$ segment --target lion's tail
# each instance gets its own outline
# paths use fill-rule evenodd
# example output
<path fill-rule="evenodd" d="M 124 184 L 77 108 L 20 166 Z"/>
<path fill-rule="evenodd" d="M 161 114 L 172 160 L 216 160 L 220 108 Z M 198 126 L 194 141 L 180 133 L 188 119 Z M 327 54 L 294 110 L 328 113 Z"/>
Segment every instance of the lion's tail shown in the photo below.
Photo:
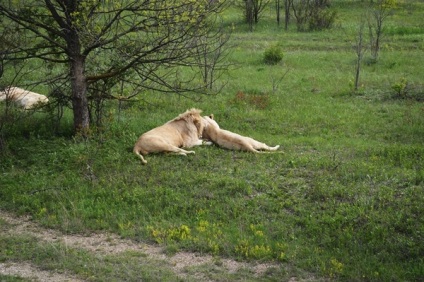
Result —
<path fill-rule="evenodd" d="M 144 158 L 142 154 L 140 154 L 139 150 L 136 145 L 133 150 L 133 151 L 141 160 L 143 164 L 147 164 L 147 162 Z"/>

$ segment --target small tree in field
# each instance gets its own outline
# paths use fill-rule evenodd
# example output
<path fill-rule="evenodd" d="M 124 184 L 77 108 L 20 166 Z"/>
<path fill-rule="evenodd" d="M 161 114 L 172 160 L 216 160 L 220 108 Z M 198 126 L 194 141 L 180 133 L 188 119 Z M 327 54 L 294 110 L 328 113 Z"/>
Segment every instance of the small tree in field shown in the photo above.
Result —
<path fill-rule="evenodd" d="M 36 79 L 43 80 L 48 74 L 57 85 L 64 85 L 68 87 L 72 104 L 75 131 L 87 132 L 90 125 L 89 100 L 91 94 L 110 96 L 112 92 L 124 83 L 138 89 L 153 89 L 163 91 L 194 91 L 203 89 L 204 85 L 196 86 L 191 83 L 198 74 L 193 72 L 201 60 L 196 59 L 197 52 L 191 51 L 200 48 L 209 51 L 205 37 L 210 37 L 210 32 L 214 27 L 208 23 L 223 7 L 223 1 L 195 0 L 111 0 L 107 1 L 89 0 L 29 0 L 27 1 L 0 1 L 0 16 L 4 21 L 0 31 L 12 27 L 23 39 L 23 43 L 9 54 L 12 59 L 24 61 L 33 65 L 41 63 L 48 67 Z M 176 74 L 185 68 L 189 69 L 188 73 L 194 76 L 177 77 Z M 109 93 L 102 93 L 106 89 Z"/>
<path fill-rule="evenodd" d="M 375 62 L 377 62 L 381 44 L 381 40 L 383 33 L 383 25 L 387 18 L 392 14 L 393 10 L 397 5 L 397 0 L 377 0 L 376 3 L 371 2 L 370 8 L 370 12 L 371 16 L 369 18 L 368 22 L 371 52 L 372 57 Z"/>
<path fill-rule="evenodd" d="M 285 18 L 284 22 L 285 26 L 284 25 L 285 30 L 287 30 L 290 19 L 290 9 L 293 0 L 284 0 L 284 4 Z M 277 21 L 277 23 L 279 26 L 281 21 L 280 12 L 282 8 L 282 0 L 276 0 L 275 3 L 276 15 Z"/>
<path fill-rule="evenodd" d="M 354 90 L 357 91 L 359 87 L 359 83 L 360 73 L 363 56 L 365 51 L 364 42 L 364 21 L 362 17 L 359 27 L 358 33 L 356 39 L 355 51 L 357 56 L 356 61 L 355 79 L 354 84 Z"/>
<path fill-rule="evenodd" d="M 293 0 L 284 0 L 285 17 L 285 30 L 289 29 L 288 28 L 288 27 L 290 20 L 290 11 L 292 4 Z"/>
<path fill-rule="evenodd" d="M 230 34 L 222 34 L 218 37 L 215 33 L 210 36 L 202 38 L 204 41 L 208 41 L 208 44 L 204 44 L 196 48 L 198 63 L 200 67 L 200 71 L 203 83 L 206 88 L 212 89 L 216 80 L 223 74 L 223 71 L 227 70 L 228 65 L 223 62 L 228 54 L 226 49 L 224 47 L 227 43 L 229 39 Z"/>
<path fill-rule="evenodd" d="M 266 7 L 270 2 L 272 0 L 242 0 L 242 3 L 238 3 L 239 6 L 243 6 L 244 11 L 245 19 L 249 26 L 249 30 L 253 32 L 253 25 L 258 23 L 259 21 L 260 15 Z"/>
<path fill-rule="evenodd" d="M 281 1 L 280 0 L 276 0 L 275 2 L 276 16 L 278 27 L 280 24 L 280 17 L 281 3 L 280 3 Z"/>

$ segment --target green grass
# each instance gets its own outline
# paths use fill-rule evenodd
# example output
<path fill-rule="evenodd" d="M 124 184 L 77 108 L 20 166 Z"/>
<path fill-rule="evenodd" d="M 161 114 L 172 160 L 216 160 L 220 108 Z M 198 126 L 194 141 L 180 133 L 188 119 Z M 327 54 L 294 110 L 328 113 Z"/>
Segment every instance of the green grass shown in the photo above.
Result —
<path fill-rule="evenodd" d="M 424 190 L 424 128 L 422 71 L 423 31 L 418 12 L 409 8 L 423 3 L 408 4 L 387 20 L 388 31 L 384 38 L 379 62 L 362 67 L 360 92 L 352 92 L 355 56 L 352 46 L 357 23 L 354 15 L 361 13 L 357 7 L 345 6 L 335 1 L 339 12 L 339 25 L 328 31 L 309 33 L 286 32 L 276 27 L 269 15 L 262 20 L 254 33 L 248 33 L 246 26 L 235 20 L 232 41 L 236 46 L 228 60 L 237 64 L 228 75 L 228 85 L 219 96 L 203 97 L 201 103 L 172 96 L 147 97 L 150 105 L 136 103 L 128 106 L 117 118 L 117 105 L 110 103 L 111 119 L 103 132 L 84 140 L 78 137 L 69 137 L 70 120 L 68 112 L 62 124 L 63 136 L 49 134 L 49 122 L 40 114 L 5 129 L 7 146 L 1 154 L 0 208 L 31 216 L 43 225 L 72 233 L 107 230 L 128 238 L 165 245 L 172 252 L 180 250 L 196 251 L 239 260 L 280 262 L 282 267 L 267 274 L 269 280 L 300 275 L 306 270 L 321 279 L 352 280 L 421 280 L 424 276 L 423 214 Z M 196 154 L 185 157 L 159 154 L 146 156 L 149 165 L 143 166 L 130 150 L 140 134 L 173 118 L 190 107 L 202 108 L 205 114 L 213 113 L 221 127 L 261 140 L 270 145 L 282 144 L 280 153 L 255 155 L 243 152 L 233 152 L 212 146 L 195 148 Z M 40 253 L 33 241 L 23 238 L 2 238 L 4 246 L 15 246 L 16 242 L 28 242 L 28 248 L 16 260 L 44 261 L 57 256 L 49 251 L 45 258 L 31 257 L 34 253 Z M 276 44 L 284 51 L 283 62 L 274 67 L 262 62 L 264 50 Z M 84 269 L 78 262 L 87 259 L 97 262 L 90 255 L 70 251 L 64 256 L 76 259 L 60 266 L 78 273 Z M 401 99 L 395 97 L 391 86 L 404 77 L 412 87 L 411 96 Z M 104 275 L 110 271 L 119 279 L 120 271 L 110 270 L 121 258 L 112 258 L 107 271 L 101 262 L 95 275 Z M 210 278 L 219 280 L 211 268 Z M 240 91 L 246 95 L 242 100 L 237 95 Z M 226 20 L 238 18 L 232 14 Z M 286 76 L 277 83 L 287 70 Z"/>

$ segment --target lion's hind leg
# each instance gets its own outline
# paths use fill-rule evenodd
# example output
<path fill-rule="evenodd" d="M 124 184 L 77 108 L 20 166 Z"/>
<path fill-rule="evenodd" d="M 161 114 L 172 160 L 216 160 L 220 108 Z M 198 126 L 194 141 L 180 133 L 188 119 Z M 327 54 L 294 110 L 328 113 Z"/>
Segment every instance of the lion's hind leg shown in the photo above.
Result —
<path fill-rule="evenodd" d="M 171 147 L 168 147 L 166 151 L 174 154 L 186 156 L 188 154 L 195 154 L 195 151 L 188 151 L 178 147 L 174 146 L 169 146 Z"/>
<path fill-rule="evenodd" d="M 277 151 L 279 149 L 280 145 L 277 145 L 273 147 L 268 146 L 268 150 L 271 151 Z"/>
<path fill-rule="evenodd" d="M 271 151 L 275 151 L 279 149 L 280 145 L 277 145 L 273 147 L 269 146 L 266 144 L 261 142 L 255 141 L 253 145 L 253 146 L 256 150 Z"/>

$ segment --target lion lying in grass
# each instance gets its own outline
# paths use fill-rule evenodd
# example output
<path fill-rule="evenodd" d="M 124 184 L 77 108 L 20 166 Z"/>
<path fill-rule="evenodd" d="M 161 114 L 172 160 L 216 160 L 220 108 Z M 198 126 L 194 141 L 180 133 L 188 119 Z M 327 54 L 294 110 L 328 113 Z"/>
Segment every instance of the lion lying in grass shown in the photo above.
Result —
<path fill-rule="evenodd" d="M 269 146 L 264 143 L 257 141 L 252 138 L 240 135 L 227 130 L 221 129 L 218 124 L 214 119 L 213 115 L 203 117 L 205 123 L 202 135 L 204 139 L 208 139 L 215 143 L 221 147 L 232 150 L 240 150 L 258 153 L 262 150 L 267 151 L 276 151 L 280 147 L 279 145 L 272 147 Z"/>
<path fill-rule="evenodd" d="M 0 91 L 0 101 L 9 100 L 15 103 L 19 106 L 26 110 L 34 109 L 40 106 L 48 103 L 48 98 L 44 95 L 32 92 L 21 88 L 15 87 L 7 87 L 4 91 Z"/>
<path fill-rule="evenodd" d="M 181 148 L 188 148 L 204 144 L 202 140 L 200 139 L 202 134 L 205 123 L 203 118 L 200 116 L 201 110 L 192 108 L 174 119 L 169 121 L 163 125 L 155 128 L 141 135 L 133 148 L 133 152 L 140 157 L 141 161 L 145 164 L 147 163 L 143 156 L 149 153 L 162 152 L 172 152 L 180 155 L 193 154 L 196 152 L 192 151 L 187 151 Z"/>

